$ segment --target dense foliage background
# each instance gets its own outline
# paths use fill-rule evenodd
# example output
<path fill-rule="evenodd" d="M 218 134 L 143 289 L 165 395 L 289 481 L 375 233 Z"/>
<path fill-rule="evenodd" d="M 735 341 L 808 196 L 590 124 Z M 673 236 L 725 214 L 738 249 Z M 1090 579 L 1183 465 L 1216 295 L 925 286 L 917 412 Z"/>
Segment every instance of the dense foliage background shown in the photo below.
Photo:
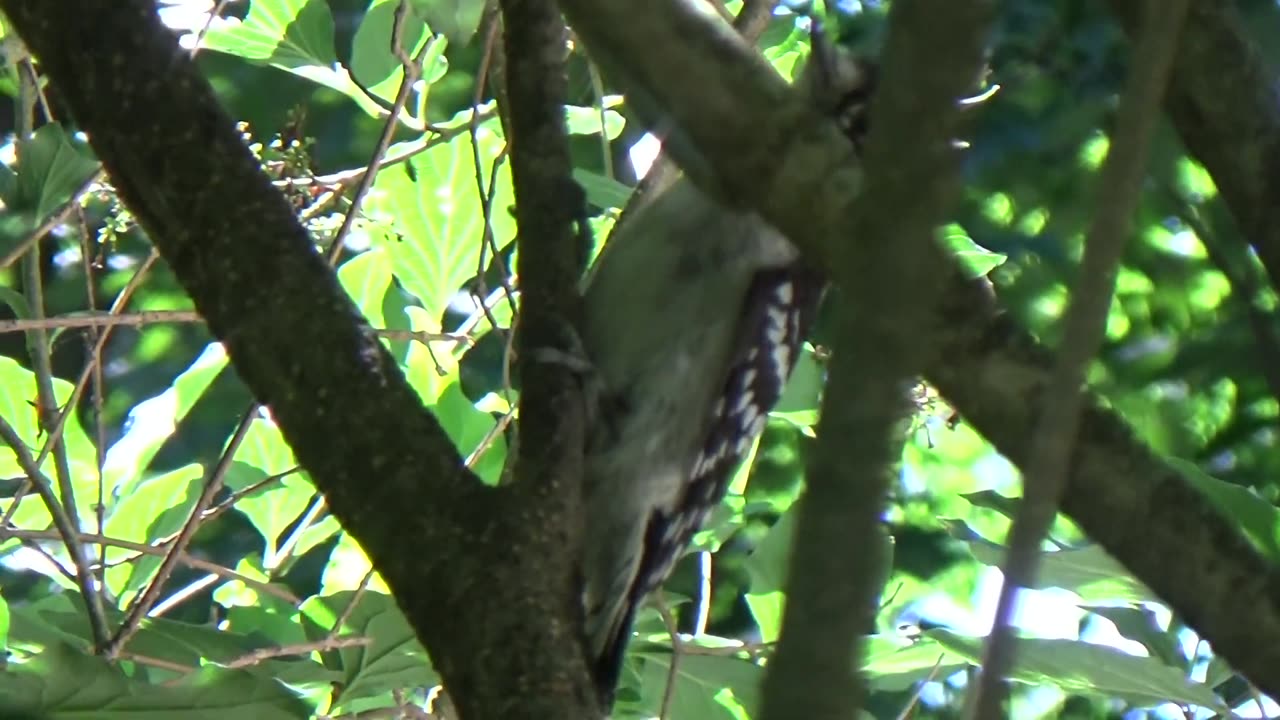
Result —
<path fill-rule="evenodd" d="M 355 717 L 362 712 L 427 707 L 438 689 L 429 659 L 356 542 L 341 530 L 271 420 L 227 367 L 227 360 L 62 113 L 57 88 L 33 84 L 12 33 L 4 88 L 14 116 L 0 180 L 0 415 L 7 429 L 0 455 L 0 636 L 9 656 L 0 681 L 0 715 L 51 717 L 225 717 Z M 257 0 L 219 4 L 222 18 L 209 23 L 206 3 L 164 2 L 175 35 L 202 41 L 198 62 L 323 251 L 328 252 L 375 150 L 385 162 L 333 255 L 342 284 L 395 354 L 410 381 L 479 476 L 496 483 L 506 459 L 509 417 L 517 396 L 506 363 L 511 258 L 516 229 L 503 129 L 489 86 L 476 79 L 495 64 L 483 2 L 419 2 L 399 32 L 401 47 L 426 59 L 388 147 L 378 143 L 405 74 L 391 47 L 397 0 Z M 1154 450 L 1173 461 L 1271 558 L 1280 552 L 1276 518 L 1280 360 L 1275 293 L 1241 240 L 1208 172 L 1188 157 L 1172 127 L 1161 126 L 1092 386 Z M 976 272 L 989 272 L 1006 311 L 1050 346 L 1057 340 L 1127 59 L 1128 42 L 1104 7 L 1064 0 L 1003 2 L 987 80 L 999 90 L 979 106 L 964 169 L 964 197 L 945 236 Z M 991 619 L 1004 535 L 1020 491 L 1017 470 L 923 384 L 887 512 L 893 559 L 864 667 L 872 687 L 869 716 L 957 717 Z M 615 717 L 656 716 L 668 698 L 667 718 L 752 717 L 763 667 L 778 632 L 791 520 L 820 399 L 827 328 L 820 326 L 785 400 L 729 494 L 667 585 L 663 596 L 683 635 L 673 641 L 655 608 L 641 613 Z M 1041 572 L 1042 592 L 1029 592 L 1017 618 L 1023 631 L 1011 713 L 1014 717 L 1274 716 L 1280 709 L 1257 694 L 1145 587 L 1065 520 L 1057 521 Z M 587 192 L 594 236 L 602 241 L 636 180 L 629 153 L 644 132 L 580 53 L 570 59 L 575 176 Z M 121 627 L 112 664 L 87 652 L 94 639 L 74 569 L 48 507 L 54 494 L 77 523 L 100 584 L 108 635 Z M 765 56 L 787 77 L 808 50 L 806 22 L 780 10 L 759 41 Z M 846 2 L 833 17 L 860 51 L 874 55 L 883 32 L 885 4 Z M 1236 2 L 1260 48 L 1275 47 L 1280 13 L 1274 2 Z M 38 497 L 15 445 L 38 457 L 57 492 Z M 833 553 L 886 552 L 884 548 L 830 548 Z"/>

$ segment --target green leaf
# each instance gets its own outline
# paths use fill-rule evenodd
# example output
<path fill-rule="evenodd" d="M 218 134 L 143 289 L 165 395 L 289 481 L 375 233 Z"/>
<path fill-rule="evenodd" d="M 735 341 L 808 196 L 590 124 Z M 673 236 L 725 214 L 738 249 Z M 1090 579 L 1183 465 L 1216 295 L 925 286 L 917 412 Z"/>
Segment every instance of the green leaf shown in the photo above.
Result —
<path fill-rule="evenodd" d="M 921 639 L 909 640 L 903 637 L 888 635 L 876 635 L 865 638 L 863 657 L 859 659 L 872 687 L 877 690 L 899 692 L 909 689 L 919 682 L 944 679 L 954 672 L 968 666 L 969 662 L 931 639 Z"/>
<path fill-rule="evenodd" d="M 451 298 L 467 280 L 477 273 L 485 230 L 485 213 L 476 184 L 477 173 L 488 183 L 494 162 L 499 162 L 505 146 L 495 122 L 487 122 L 477 129 L 478 153 L 482 167 L 478 173 L 474 165 L 470 138 L 465 134 L 413 156 L 410 160 L 381 170 L 366 204 L 368 215 L 393 227 L 398 237 L 377 239 L 374 244 L 388 254 L 393 273 L 403 289 L 417 297 L 435 328 L 422 328 L 438 331 L 438 322 Z M 492 193 L 491 231 L 499 247 L 515 235 L 515 221 L 508 209 L 515 204 L 508 166 L 502 161 Z"/>
<path fill-rule="evenodd" d="M 233 21 L 212 26 L 204 38 L 203 47 L 237 56 L 253 62 L 279 68 L 335 90 L 351 98 L 367 113 L 378 116 L 383 110 L 353 82 L 348 72 L 338 64 L 334 42 L 334 22 L 326 0 L 254 0 L 246 18 L 238 23 Z"/>
<path fill-rule="evenodd" d="M 371 324 L 378 328 L 386 325 L 383 313 L 385 297 L 392 286 L 391 265 L 384 250 L 380 248 L 373 248 L 344 262 L 338 271 L 339 281 Z"/>
<path fill-rule="evenodd" d="M 0 595 L 0 652 L 4 652 L 7 648 L 9 643 L 9 636 L 10 616 L 8 604 L 2 595 Z"/>
<path fill-rule="evenodd" d="M 1081 548 L 1041 553 L 1036 581 L 1030 586 L 1035 589 L 1060 588 L 1076 593 L 1085 600 L 1102 600 L 1135 602 L 1158 601 L 1154 593 L 1133 577 L 1115 560 L 1099 546 L 1091 545 Z M 979 538 L 965 540 L 975 559 L 987 566 L 999 568 L 1005 559 L 1005 548 Z"/>
<path fill-rule="evenodd" d="M 484 0 L 411 0 L 414 11 L 434 30 L 443 34 L 457 47 L 464 47 L 475 33 L 482 18 L 485 4 Z"/>
<path fill-rule="evenodd" d="M 332 68 L 337 62 L 334 46 L 334 22 L 327 3 L 322 0 L 254 0 L 244 21 L 223 27 L 211 27 L 205 37 L 203 47 L 258 61 L 266 61 L 272 65 L 288 70 L 313 67 Z"/>
<path fill-rule="evenodd" d="M 571 106 L 566 106 L 566 119 L 568 132 L 572 134 L 590 135 L 599 134 L 602 130 L 602 121 L 600 109 L 596 107 Z M 625 118 L 617 112 L 609 108 L 617 106 L 623 102 L 621 96 L 609 96 L 604 99 L 605 109 L 603 115 L 603 130 L 606 138 L 610 140 L 616 139 L 621 133 L 626 123 Z"/>
<path fill-rule="evenodd" d="M 676 667 L 670 717 L 674 720 L 711 720 L 717 718 L 744 720 L 754 716 L 759 697 L 758 688 L 764 668 L 734 656 L 683 655 Z M 662 705 L 670 671 L 671 654 L 651 652 L 643 655 L 640 707 L 649 712 L 649 716 L 656 716 Z"/>
<path fill-rule="evenodd" d="M 97 720 L 131 720 L 138 717 L 156 718 L 189 718 L 193 720 L 241 717 L 269 720 L 309 719 L 314 707 L 274 679 L 244 671 L 209 667 L 202 668 L 170 685 L 153 685 L 132 679 L 106 660 L 83 652 L 64 644 L 55 644 L 32 661 L 0 673 L 0 716 L 16 718 L 26 716 L 61 718 L 93 717 Z"/>
<path fill-rule="evenodd" d="M 353 39 L 350 67 L 351 73 L 369 92 L 390 105 L 394 102 L 405 76 L 402 62 L 392 51 L 394 19 L 400 0 L 374 0 L 367 10 Z M 444 74 L 448 66 L 443 54 L 446 43 L 443 38 L 433 39 L 430 31 L 418 17 L 410 13 L 401 29 L 400 42 L 407 57 L 414 57 L 429 41 L 434 44 L 424 57 L 422 87 L 426 87 Z"/>
<path fill-rule="evenodd" d="M 205 475 L 201 465 L 191 464 L 149 479 L 136 485 L 111 508 L 103 531 L 105 535 L 134 543 L 148 544 L 177 532 L 187 520 L 199 496 L 201 487 L 199 480 Z M 126 564 L 121 561 L 138 554 L 134 551 L 118 547 L 106 547 L 105 556 L 108 567 L 105 573 L 105 582 L 112 595 L 126 601 L 150 580 L 162 559 L 154 555 L 144 555 Z"/>
<path fill-rule="evenodd" d="M 1188 660 L 1183 654 L 1175 634 L 1160 627 L 1153 612 L 1149 609 L 1141 607 L 1098 606 L 1088 608 L 1089 611 L 1114 623 L 1120 634 L 1143 645 L 1153 656 L 1171 667 L 1180 667 L 1185 673 L 1191 669 Z"/>
<path fill-rule="evenodd" d="M 957 260 L 965 271 L 967 277 L 975 278 L 985 276 L 992 270 L 1007 261 L 1009 256 L 989 251 L 979 246 L 959 225 L 950 225 L 943 231 L 942 238 L 944 246 L 950 249 L 952 254 Z"/>
<path fill-rule="evenodd" d="M 74 197 L 98 171 L 100 165 L 84 150 L 78 149 L 58 123 L 50 123 L 36 130 L 32 137 L 18 143 L 17 152 L 18 160 L 15 202 L 8 206 L 7 210 L 32 213 L 32 228 Z"/>
<path fill-rule="evenodd" d="M 790 560 L 790 551 L 793 540 L 796 512 L 785 512 L 769 530 L 746 561 L 746 566 L 751 582 L 751 594 L 782 591 L 784 587 Z"/>
<path fill-rule="evenodd" d="M 129 642 L 129 648 L 137 653 L 185 666 L 196 667 L 203 660 L 220 663 L 227 663 L 255 650 L 273 645 L 261 638 L 214 627 L 154 618 L 144 620 Z M 66 643 L 86 650 L 92 646 L 92 635 L 79 594 L 73 591 L 54 597 L 45 597 L 32 604 L 14 610 L 12 632 L 14 646 L 37 651 L 57 643 Z M 112 608 L 106 608 L 108 625 L 117 626 L 123 621 L 124 613 Z"/>
<path fill-rule="evenodd" d="M 176 377 L 168 389 L 161 394 L 139 403 L 130 411 L 123 436 L 107 451 L 104 467 L 104 479 L 116 497 L 126 497 L 141 478 L 155 455 L 176 430 L 178 423 L 182 421 L 227 365 L 228 360 L 221 344 L 211 342 L 189 367 Z"/>
<path fill-rule="evenodd" d="M 573 179 L 581 185 L 590 204 L 605 209 L 620 209 L 626 207 L 633 192 L 633 188 L 598 173 L 586 170 L 575 168 L 572 173 Z"/>
<path fill-rule="evenodd" d="M 46 438 L 40 428 L 35 407 L 37 392 L 34 375 L 12 358 L 0 356 L 0 417 L 4 417 L 33 456 L 37 455 Z M 64 424 L 63 438 L 69 461 L 77 507 L 81 517 L 91 517 L 98 490 L 98 473 L 96 451 L 80 423 L 79 414 L 73 411 Z M 15 527 L 44 529 L 51 524 L 51 519 L 42 502 L 33 493 L 25 498 L 10 519 Z M 27 475 L 19 466 L 16 456 L 6 443 L 0 443 L 0 477 L 21 478 Z M 62 408 L 68 402 L 74 388 L 72 383 L 54 377 L 52 382 L 55 402 Z M 51 453 L 40 468 L 49 480 L 54 477 Z M 55 557 L 65 557 L 65 550 L 55 550 Z"/>
<path fill-rule="evenodd" d="M 460 383 L 454 382 L 444 390 L 437 403 L 430 408 L 464 459 L 481 450 L 478 461 L 472 464 L 472 470 L 487 483 L 496 485 L 506 459 L 505 438 L 500 434 L 492 439 L 491 445 L 482 449 L 481 444 L 493 432 L 497 421 L 490 413 L 480 410 L 462 392 Z"/>
<path fill-rule="evenodd" d="M 264 538 L 263 568 L 274 569 L 284 560 L 278 555 L 283 534 L 313 502 L 316 495 L 315 487 L 299 473 L 290 473 L 259 491 L 242 498 L 237 502 L 236 508 L 245 514 Z M 268 477 L 279 475 L 295 467 L 297 463 L 290 448 L 275 423 L 266 416 L 254 419 L 236 456 L 226 481 L 229 488 L 241 490 Z"/>
<path fill-rule="evenodd" d="M 1205 473 L 1194 464 L 1178 458 L 1166 458 L 1166 462 L 1176 469 L 1192 485 L 1206 495 L 1215 508 L 1226 517 L 1232 519 L 1251 542 L 1273 561 L 1280 561 L 1280 509 L 1247 488 L 1221 481 Z"/>
<path fill-rule="evenodd" d="M 331 713 L 335 715 L 352 711 L 351 704 L 358 700 L 376 697 L 388 691 L 408 687 L 428 686 L 438 683 L 438 678 L 431 667 L 424 649 L 393 599 L 388 595 L 366 591 L 352 610 L 342 630 L 343 634 L 355 634 L 372 640 L 369 645 L 339 648 L 335 653 L 343 691 Z M 351 592 L 341 592 L 330 596 L 310 598 L 302 607 L 308 636 L 313 640 L 326 637 L 335 621 L 357 595 Z"/>
<path fill-rule="evenodd" d="M 1202 706 L 1225 714 L 1230 713 L 1207 686 L 1191 681 L 1183 673 L 1152 658 L 1132 656 L 1110 647 L 1069 640 L 1018 638 L 1015 642 L 1015 667 L 1010 679 L 1035 686 L 1052 684 L 1069 693 L 1122 698 L 1139 707 L 1149 707 L 1169 702 Z M 960 636 L 938 628 L 924 634 L 952 652 L 976 664 L 981 661 L 982 639 Z"/>

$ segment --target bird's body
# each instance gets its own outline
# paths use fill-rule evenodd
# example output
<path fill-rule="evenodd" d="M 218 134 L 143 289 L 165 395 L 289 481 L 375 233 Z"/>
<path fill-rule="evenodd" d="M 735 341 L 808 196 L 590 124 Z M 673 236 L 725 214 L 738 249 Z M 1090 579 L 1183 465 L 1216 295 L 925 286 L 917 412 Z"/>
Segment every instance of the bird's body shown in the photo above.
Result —
<path fill-rule="evenodd" d="M 732 209 L 682 177 L 621 222 L 592 271 L 584 291 L 583 346 L 601 392 L 598 418 L 589 436 L 584 473 L 585 535 L 581 560 L 587 643 L 602 696 L 610 702 L 638 604 L 663 582 L 710 511 L 721 501 L 732 474 L 760 433 L 795 364 L 826 282 L 806 265 L 791 242 L 754 212 Z M 874 76 L 848 56 L 832 55 L 819 72 L 805 74 L 804 90 L 820 109 L 833 115 L 856 142 L 865 126 L 862 116 Z"/>
<path fill-rule="evenodd" d="M 627 322 L 625 314 L 588 313 L 581 334 L 606 393 L 598 431 L 587 454 L 586 506 L 652 507 L 650 514 L 588 512 L 585 538 L 609 538 L 646 551 L 620 559 L 614 546 L 589 542 L 584 550 L 585 603 L 591 650 L 601 659 L 621 650 L 609 647 L 624 642 L 636 604 L 665 578 L 691 537 L 723 494 L 732 470 L 764 425 L 764 413 L 746 419 L 745 432 L 725 432 L 724 444 L 708 449 L 709 433 L 731 408 L 720 407 L 741 343 L 724 341 L 743 335 L 743 326 L 755 323 L 744 315 L 746 301 L 761 272 L 771 269 L 774 288 L 792 288 L 791 271 L 800 272 L 795 246 L 753 213 L 729 213 L 683 178 L 646 206 L 616 234 L 584 297 L 587 308 L 618 307 L 654 318 L 651 322 Z M 782 387 L 794 361 L 789 346 L 777 363 L 756 365 L 776 368 L 768 378 L 739 378 Z M 783 305 L 774 309 L 779 331 L 802 337 L 798 322 Z M 619 452 L 618 438 L 643 437 L 643 442 Z M 668 230 L 655 236 L 640 236 L 656 226 Z M 606 346 L 612 350 L 592 357 L 590 348 Z M 698 508 L 691 516 L 678 517 L 681 508 Z M 732 236 L 733 242 L 715 242 L 716 236 Z M 723 303 L 702 302 L 705 297 L 723 298 Z M 635 267 L 645 267 L 646 273 L 631 275 Z M 662 282 L 686 277 L 692 282 Z"/>

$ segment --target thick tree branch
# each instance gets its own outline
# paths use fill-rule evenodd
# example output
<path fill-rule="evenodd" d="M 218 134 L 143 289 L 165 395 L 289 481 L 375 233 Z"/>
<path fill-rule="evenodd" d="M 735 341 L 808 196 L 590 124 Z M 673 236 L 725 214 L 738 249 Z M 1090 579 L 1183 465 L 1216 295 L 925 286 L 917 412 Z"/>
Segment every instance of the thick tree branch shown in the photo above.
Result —
<path fill-rule="evenodd" d="M 853 236 L 838 220 L 847 216 L 860 180 L 837 133 L 807 111 L 763 63 L 714 17 L 708 18 L 696 4 L 654 0 L 643 7 L 621 0 L 559 0 L 589 50 L 610 53 L 614 64 L 629 68 L 628 81 L 667 111 L 710 169 L 694 166 L 693 180 L 723 186 L 793 238 L 805 254 L 835 269 L 837 283 L 858 278 L 846 278 L 823 239 Z M 1116 415 L 1088 399 L 1062 509 L 1154 591 L 1253 683 L 1272 695 L 1280 692 L 1280 576 L 1245 539 L 1173 470 L 1142 444 Z M 930 336 L 937 344 L 925 373 L 969 421 L 1015 462 L 1025 467 L 1035 418 L 1040 414 L 1051 361 L 1026 333 L 1000 314 L 988 289 L 953 274 L 947 282 Z M 1199 25 L 1195 12 L 1188 19 L 1189 29 Z"/>
<path fill-rule="evenodd" d="M 565 116 L 567 88 L 564 66 L 567 30 L 553 0 L 502 0 L 505 52 L 506 108 L 503 116 L 508 117 L 519 236 L 518 254 L 521 303 L 517 339 L 521 385 L 516 507 L 511 511 L 523 518 L 521 544 L 546 566 L 542 590 L 525 589 L 525 594 L 534 600 L 522 615 L 546 624 L 557 646 L 522 645 L 530 653 L 517 657 L 509 651 L 509 672 L 524 672 L 540 665 L 559 668 L 549 679 L 531 675 L 533 693 L 561 701 L 563 718 L 599 716 L 593 682 L 581 642 L 582 611 L 576 573 L 582 527 L 581 482 L 585 428 L 582 390 L 564 365 L 535 360 L 550 347 L 572 352 L 575 336 L 569 328 L 578 316 L 578 287 L 589 249 L 585 226 L 585 195 L 572 180 Z"/>
<path fill-rule="evenodd" d="M 831 368 L 822 408 L 817 447 L 809 468 L 786 582 L 787 600 L 780 641 L 766 675 L 762 717 L 773 720 L 800 717 L 853 717 L 865 698 L 865 684 L 854 672 L 855 653 L 849 651 L 874 624 L 876 601 L 885 576 L 885 535 L 880 520 L 893 466 L 902 453 L 902 422 L 908 411 L 903 390 L 923 371 L 928 339 L 916 330 L 927 324 L 945 266 L 934 237 L 959 189 L 959 153 L 954 146 L 960 118 L 959 99 L 972 91 L 980 75 L 986 36 L 993 9 L 989 0 L 954 0 L 943 5 L 920 0 L 900 0 L 893 6 L 882 72 L 872 106 L 864 166 L 866 182 L 862 192 L 857 242 L 827 243 L 831 251 L 859 282 L 843 285 Z"/>
<path fill-rule="evenodd" d="M 465 470 L 449 438 L 428 413 L 297 222 L 288 204 L 260 169 L 203 77 L 156 17 L 152 0 L 85 0 L 70 14 L 63 5 L 39 0 L 0 0 L 1 6 L 85 131 L 117 188 L 227 351 L 237 372 L 272 415 L 342 525 L 362 544 L 422 639 L 455 699 L 467 708 L 469 718 L 565 718 L 577 685 L 565 681 L 565 668 L 583 665 L 573 654 L 557 657 L 575 631 L 540 614 L 555 602 L 564 616 L 565 588 L 545 578 L 560 578 L 565 559 L 546 554 L 547 544 L 531 544 L 525 526 L 544 518 L 547 505 L 532 504 L 514 488 L 486 489 Z"/>

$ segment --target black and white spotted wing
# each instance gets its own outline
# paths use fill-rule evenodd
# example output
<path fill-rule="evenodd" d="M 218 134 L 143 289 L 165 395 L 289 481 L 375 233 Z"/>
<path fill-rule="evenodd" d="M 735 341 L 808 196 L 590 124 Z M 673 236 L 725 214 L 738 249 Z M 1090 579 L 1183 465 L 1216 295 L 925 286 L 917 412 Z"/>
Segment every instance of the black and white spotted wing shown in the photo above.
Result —
<path fill-rule="evenodd" d="M 695 462 L 679 503 L 668 514 L 658 510 L 651 519 L 643 557 L 631 596 L 636 604 L 663 582 L 712 509 L 718 505 L 735 470 L 763 429 L 768 415 L 780 398 L 813 320 L 824 286 L 822 276 L 797 264 L 788 267 L 758 272 L 748 293 L 733 355 L 719 399 L 714 403 L 707 422 L 702 451 Z"/>

